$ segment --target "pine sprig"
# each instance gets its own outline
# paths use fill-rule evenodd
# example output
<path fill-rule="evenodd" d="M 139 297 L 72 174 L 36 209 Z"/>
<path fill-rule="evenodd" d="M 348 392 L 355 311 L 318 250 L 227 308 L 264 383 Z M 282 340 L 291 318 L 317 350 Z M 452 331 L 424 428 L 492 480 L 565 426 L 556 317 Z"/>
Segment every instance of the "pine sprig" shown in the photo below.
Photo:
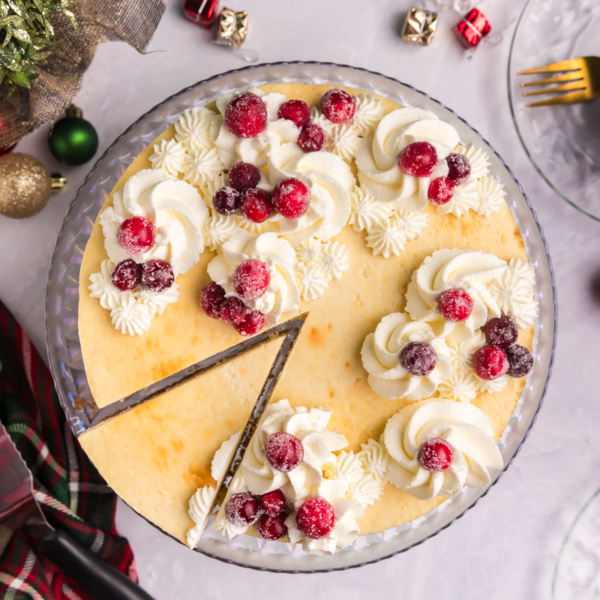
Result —
<path fill-rule="evenodd" d="M 19 86 L 30 88 L 32 82 L 38 75 L 37 65 L 44 62 L 51 53 L 51 47 L 54 31 L 51 21 L 51 15 L 61 13 L 69 20 L 76 30 L 77 24 L 75 16 L 68 7 L 76 0 L 0 0 L 0 83 L 9 96 Z"/>

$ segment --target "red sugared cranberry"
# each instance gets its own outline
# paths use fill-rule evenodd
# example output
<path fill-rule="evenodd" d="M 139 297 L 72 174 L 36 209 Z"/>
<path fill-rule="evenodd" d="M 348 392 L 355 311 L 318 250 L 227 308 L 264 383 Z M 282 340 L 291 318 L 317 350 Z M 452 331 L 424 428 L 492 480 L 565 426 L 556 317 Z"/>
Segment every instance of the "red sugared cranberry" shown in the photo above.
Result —
<path fill-rule="evenodd" d="M 214 195 L 212 201 L 213 206 L 216 212 L 219 214 L 228 216 L 236 213 L 239 208 L 241 200 L 240 192 L 232 187 L 221 187 Z"/>
<path fill-rule="evenodd" d="M 442 206 L 452 199 L 454 192 L 455 185 L 446 177 L 439 177 L 431 181 L 428 191 L 428 198 L 435 206 Z"/>
<path fill-rule="evenodd" d="M 343 123 L 353 118 L 356 110 L 356 105 L 354 100 L 350 94 L 340 89 L 335 88 L 327 91 L 322 98 L 321 103 L 321 108 L 324 115 L 328 120 L 334 123 Z"/>
<path fill-rule="evenodd" d="M 257 526 L 258 533 L 261 538 L 270 541 L 275 541 L 287 536 L 288 529 L 284 522 L 286 517 L 283 515 L 273 517 L 266 514 L 260 517 Z"/>
<path fill-rule="evenodd" d="M 271 199 L 265 191 L 257 188 L 251 188 L 243 192 L 240 206 L 240 210 L 243 216 L 250 221 L 258 223 L 264 222 L 270 215 L 272 211 L 272 204 Z"/>
<path fill-rule="evenodd" d="M 284 493 L 279 489 L 267 493 L 260 497 L 260 503 L 266 514 L 272 517 L 276 517 L 284 511 L 286 503 Z"/>
<path fill-rule="evenodd" d="M 118 264 L 113 271 L 111 275 L 112 283 L 121 291 L 131 291 L 140 283 L 142 274 L 142 266 L 131 259 L 126 259 Z"/>
<path fill-rule="evenodd" d="M 444 438 L 433 438 L 422 443 L 418 449 L 417 458 L 420 465 L 425 469 L 432 472 L 442 472 L 451 466 L 453 455 L 453 448 Z"/>
<path fill-rule="evenodd" d="M 138 216 L 134 216 L 125 220 L 121 225 L 118 231 L 118 240 L 122 247 L 130 254 L 135 254 L 147 252 L 153 247 L 155 238 L 155 227 L 148 219 Z"/>
<path fill-rule="evenodd" d="M 268 267 L 265 263 L 257 259 L 247 259 L 238 266 L 233 276 L 233 282 L 235 290 L 243 299 L 250 300 L 254 300 L 260 298 L 266 291 L 270 282 L 270 275 Z"/>
<path fill-rule="evenodd" d="M 533 368 L 534 361 L 532 353 L 525 347 L 515 344 L 505 350 L 509 364 L 508 375 L 515 378 L 525 377 Z"/>
<path fill-rule="evenodd" d="M 302 130 L 298 139 L 298 146 L 306 153 L 314 152 L 322 150 L 324 148 L 326 141 L 326 134 L 323 128 L 317 124 L 307 124 Z"/>
<path fill-rule="evenodd" d="M 306 537 L 314 539 L 320 539 L 328 536 L 331 532 L 335 524 L 335 514 L 332 505 L 321 497 L 314 497 L 305 501 L 298 511 L 296 518 L 296 523 L 298 528 Z"/>
<path fill-rule="evenodd" d="M 234 165 L 229 172 L 229 182 L 231 187 L 241 192 L 251 188 L 255 188 L 260 181 L 260 173 L 257 167 L 249 163 L 240 162 Z"/>
<path fill-rule="evenodd" d="M 484 329 L 485 336 L 487 341 L 490 345 L 505 349 L 515 344 L 518 338 L 518 330 L 514 321 L 508 316 L 503 316 L 503 317 L 491 319 L 485 326 Z"/>
<path fill-rule="evenodd" d="M 458 322 L 466 320 L 471 314 L 473 309 L 473 301 L 469 294 L 462 288 L 453 288 L 442 293 L 440 297 L 438 307 L 445 320 L 452 322 Z"/>
<path fill-rule="evenodd" d="M 221 305 L 220 312 L 221 318 L 228 323 L 233 324 L 242 322 L 245 318 L 248 312 L 248 309 L 241 299 L 235 297 L 230 297 L 225 299 Z"/>
<path fill-rule="evenodd" d="M 310 116 L 310 108 L 303 100 L 293 99 L 283 103 L 280 107 L 278 113 L 278 117 L 281 119 L 286 119 L 292 121 L 297 127 L 301 128 L 308 123 Z"/>
<path fill-rule="evenodd" d="M 260 509 L 257 501 L 250 493 L 240 493 L 231 496 L 228 501 L 225 508 L 225 516 L 231 523 L 237 527 L 242 527 L 251 525 L 257 520 L 260 515 Z"/>
<path fill-rule="evenodd" d="M 238 333 L 243 336 L 249 336 L 258 333 L 264 326 L 265 318 L 264 314 L 257 310 L 248 312 L 243 322 L 233 325 Z"/>
<path fill-rule="evenodd" d="M 476 351 L 473 356 L 473 367 L 477 376 L 484 380 L 489 381 L 497 379 L 508 372 L 509 364 L 506 353 L 503 349 L 492 346 L 483 346 Z"/>
<path fill-rule="evenodd" d="M 311 200 L 311 195 L 309 189 L 300 179 L 291 178 L 279 180 L 274 190 L 272 199 L 274 208 L 287 219 L 294 220 L 299 218 L 306 213 Z"/>
<path fill-rule="evenodd" d="M 265 444 L 265 450 L 266 458 L 269 463 L 275 470 L 283 472 L 289 472 L 296 468 L 302 461 L 304 457 L 304 451 L 302 443 L 297 437 L 285 432 L 279 432 L 270 435 Z"/>
<path fill-rule="evenodd" d="M 159 259 L 152 259 L 143 265 L 141 281 L 143 285 L 151 291 L 162 292 L 169 288 L 173 285 L 175 279 L 172 267 L 169 262 Z"/>
<path fill-rule="evenodd" d="M 405 174 L 416 177 L 426 177 L 430 176 L 438 161 L 437 151 L 433 145 L 427 142 L 414 142 L 401 151 L 399 157 L 399 166 Z"/>
<path fill-rule="evenodd" d="M 221 319 L 221 315 L 220 312 L 221 306 L 225 299 L 225 290 L 215 282 L 211 282 L 202 289 L 200 301 L 202 309 L 207 316 L 216 319 Z"/>
<path fill-rule="evenodd" d="M 450 154 L 446 159 L 449 168 L 448 179 L 457 186 L 463 184 L 469 179 L 471 171 L 471 167 L 469 159 L 465 155 L 459 154 Z"/>
<path fill-rule="evenodd" d="M 265 129 L 267 121 L 267 110 L 265 102 L 258 96 L 250 92 L 245 92 L 234 96 L 227 106 L 225 114 L 225 122 L 230 131 L 239 137 L 246 138 L 250 138 L 256 136 Z"/>
<path fill-rule="evenodd" d="M 408 372 L 416 376 L 425 376 L 432 372 L 436 365 L 437 359 L 437 354 L 431 344 L 424 342 L 411 342 L 403 349 L 401 359 L 404 366 Z"/>

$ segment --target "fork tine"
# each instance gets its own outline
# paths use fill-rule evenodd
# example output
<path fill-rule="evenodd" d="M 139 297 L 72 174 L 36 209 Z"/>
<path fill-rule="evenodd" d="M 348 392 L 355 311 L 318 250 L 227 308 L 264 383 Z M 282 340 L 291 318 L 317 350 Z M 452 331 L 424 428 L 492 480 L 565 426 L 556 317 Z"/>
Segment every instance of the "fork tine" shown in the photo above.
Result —
<path fill-rule="evenodd" d="M 524 97 L 544 94 L 550 94 L 568 91 L 577 90 L 586 90 L 586 83 L 583 81 L 575 81 L 564 85 L 553 87 L 546 88 L 539 90 L 532 91 L 524 93 L 523 94 Z"/>
<path fill-rule="evenodd" d="M 528 107 L 535 107 L 555 105 L 569 104 L 581 102 L 588 100 L 591 97 L 585 92 L 574 92 L 572 93 L 556 97 L 525 105 Z"/>
<path fill-rule="evenodd" d="M 581 58 L 573 58 L 560 62 L 554 63 L 544 66 L 518 72 L 517 75 L 525 75 L 543 73 L 580 70 L 579 69 L 583 66 L 584 62 Z"/>
<path fill-rule="evenodd" d="M 583 75 L 577 72 L 566 73 L 566 74 L 555 77 L 535 80 L 526 82 L 520 84 L 520 87 L 525 87 L 564 82 L 577 81 L 581 81 L 584 79 Z"/>

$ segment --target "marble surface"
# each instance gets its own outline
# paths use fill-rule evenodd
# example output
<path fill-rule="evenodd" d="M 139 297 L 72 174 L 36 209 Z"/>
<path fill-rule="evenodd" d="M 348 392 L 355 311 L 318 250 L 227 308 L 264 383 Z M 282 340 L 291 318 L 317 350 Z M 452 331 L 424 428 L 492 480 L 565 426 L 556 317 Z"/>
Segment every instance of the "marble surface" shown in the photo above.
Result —
<path fill-rule="evenodd" d="M 486 2 L 483 8 L 497 31 L 504 29 L 504 40 L 498 45 L 483 45 L 470 60 L 449 30 L 459 18 L 457 12 L 442 13 L 438 32 L 431 47 L 416 47 L 402 41 L 398 34 L 409 0 L 332 0 L 294 4 L 268 0 L 232 0 L 226 4 L 237 9 L 249 9 L 252 21 L 247 46 L 259 51 L 261 62 L 284 60 L 322 60 L 354 65 L 380 71 L 428 92 L 464 117 L 492 143 L 509 164 L 530 197 L 548 240 L 557 278 L 560 330 L 554 375 L 542 411 L 527 443 L 499 484 L 477 506 L 449 528 L 417 548 L 379 564 L 340 573 L 297 576 L 255 572 L 224 564 L 191 552 L 163 535 L 121 504 L 117 516 L 119 530 L 130 539 L 136 554 L 141 583 L 156 599 L 195 598 L 210 600 L 276 597 L 280 600 L 302 598 L 355 600 L 367 597 L 387 598 L 492 599 L 550 597 L 552 575 L 560 545 L 574 516 L 600 483 L 593 475 L 600 469 L 600 407 L 594 375 L 600 361 L 600 258 L 600 224 L 577 212 L 553 194 L 528 161 L 510 119 L 506 85 L 506 68 L 513 27 L 525 1 Z M 75 101 L 100 131 L 100 153 L 134 120 L 167 96 L 205 77 L 245 65 L 228 50 L 209 44 L 210 34 L 186 22 L 181 15 L 180 0 L 168 0 L 167 11 L 145 57 L 122 43 L 100 46 Z M 20 143 L 18 149 L 40 158 L 51 171 L 61 170 L 71 181 L 38 216 L 21 222 L 0 217 L 0 295 L 44 352 L 44 302 L 49 260 L 64 216 L 89 167 L 63 168 L 49 155 L 45 141 L 47 126 Z"/>

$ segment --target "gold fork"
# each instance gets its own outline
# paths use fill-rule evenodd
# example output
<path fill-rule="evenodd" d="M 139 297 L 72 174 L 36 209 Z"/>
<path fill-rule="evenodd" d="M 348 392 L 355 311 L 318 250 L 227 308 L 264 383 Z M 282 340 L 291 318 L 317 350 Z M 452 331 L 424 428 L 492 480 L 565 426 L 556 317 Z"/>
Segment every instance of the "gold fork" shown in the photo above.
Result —
<path fill-rule="evenodd" d="M 543 94 L 556 94 L 564 92 L 572 92 L 526 105 L 530 107 L 577 103 L 593 99 L 600 95 L 600 57 L 589 56 L 575 58 L 551 64 L 541 67 L 518 72 L 518 75 L 526 75 L 565 72 L 559 76 L 531 81 L 519 85 L 524 87 L 559 83 L 564 84 L 524 93 L 523 96 L 533 96 Z"/>

